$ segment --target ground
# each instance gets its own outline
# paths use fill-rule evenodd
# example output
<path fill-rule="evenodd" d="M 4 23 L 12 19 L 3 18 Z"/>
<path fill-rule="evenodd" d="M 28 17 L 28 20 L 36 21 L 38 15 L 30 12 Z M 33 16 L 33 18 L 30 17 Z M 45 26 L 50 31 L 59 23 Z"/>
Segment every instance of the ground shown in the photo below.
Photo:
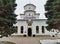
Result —
<path fill-rule="evenodd" d="M 58 39 L 58 37 L 52 37 L 54 38 L 48 37 L 8 37 L 6 38 L 5 36 L 4 38 L 0 38 L 0 41 L 8 41 L 13 42 L 17 44 L 40 44 L 40 40 L 45 39 Z"/>

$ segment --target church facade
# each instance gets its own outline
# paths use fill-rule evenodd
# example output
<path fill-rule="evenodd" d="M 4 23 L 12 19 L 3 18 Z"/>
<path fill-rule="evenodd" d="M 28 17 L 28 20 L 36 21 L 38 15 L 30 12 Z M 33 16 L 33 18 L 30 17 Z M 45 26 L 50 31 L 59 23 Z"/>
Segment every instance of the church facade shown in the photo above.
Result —
<path fill-rule="evenodd" d="M 17 27 L 17 32 L 12 35 L 19 35 L 24 36 L 22 35 L 28 36 L 32 36 L 37 35 L 35 36 L 42 35 L 48 35 L 49 30 L 48 32 L 46 29 L 47 24 L 46 23 L 47 19 L 39 19 L 40 13 L 36 13 L 35 8 L 36 10 L 36 6 L 32 4 L 28 4 L 24 6 L 24 11 L 25 9 L 24 14 L 20 14 L 21 18 L 22 19 L 17 19 L 17 23 L 13 25 Z"/>

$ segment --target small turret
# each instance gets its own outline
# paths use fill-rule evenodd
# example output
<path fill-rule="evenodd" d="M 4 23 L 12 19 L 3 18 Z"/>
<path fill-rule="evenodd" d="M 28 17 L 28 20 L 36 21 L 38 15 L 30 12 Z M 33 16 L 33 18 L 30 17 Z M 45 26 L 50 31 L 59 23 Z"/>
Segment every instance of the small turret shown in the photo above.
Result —
<path fill-rule="evenodd" d="M 36 6 L 32 4 L 28 4 L 24 6 L 24 10 L 33 10 L 33 12 L 36 8 Z"/>
<path fill-rule="evenodd" d="M 36 10 L 36 6 L 32 4 L 26 4 L 24 7 L 24 11 L 25 9 L 24 14 L 20 14 L 21 18 L 28 19 L 34 19 L 39 18 L 39 15 L 41 14 L 37 13 L 36 14 L 35 8 Z"/>

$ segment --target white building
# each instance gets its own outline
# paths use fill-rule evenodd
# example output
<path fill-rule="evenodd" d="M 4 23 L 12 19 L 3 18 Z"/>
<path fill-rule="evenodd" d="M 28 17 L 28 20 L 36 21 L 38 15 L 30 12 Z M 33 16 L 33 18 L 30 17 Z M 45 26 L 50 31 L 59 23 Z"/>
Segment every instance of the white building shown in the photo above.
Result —
<path fill-rule="evenodd" d="M 35 36 L 42 35 L 48 35 L 49 33 L 48 34 L 49 30 L 48 32 L 45 27 L 48 25 L 46 23 L 47 19 L 39 19 L 40 14 L 38 13 L 36 13 L 35 8 L 36 10 L 36 6 L 32 4 L 28 4 L 24 6 L 24 11 L 25 9 L 24 14 L 20 14 L 21 18 L 22 19 L 18 19 L 16 24 L 13 25 L 16 26 L 17 26 L 17 32 L 14 34 L 12 35 L 20 35 L 24 36 L 22 35 L 30 36 L 37 35 Z"/>

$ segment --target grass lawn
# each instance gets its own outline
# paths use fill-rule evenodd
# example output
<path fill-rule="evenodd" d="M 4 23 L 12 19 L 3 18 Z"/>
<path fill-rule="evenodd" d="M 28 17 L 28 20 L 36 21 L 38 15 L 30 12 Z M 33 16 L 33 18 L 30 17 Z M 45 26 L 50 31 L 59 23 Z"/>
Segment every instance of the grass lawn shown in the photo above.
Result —
<path fill-rule="evenodd" d="M 0 41 L 0 44 L 14 44 L 16 43 L 5 41 Z"/>

